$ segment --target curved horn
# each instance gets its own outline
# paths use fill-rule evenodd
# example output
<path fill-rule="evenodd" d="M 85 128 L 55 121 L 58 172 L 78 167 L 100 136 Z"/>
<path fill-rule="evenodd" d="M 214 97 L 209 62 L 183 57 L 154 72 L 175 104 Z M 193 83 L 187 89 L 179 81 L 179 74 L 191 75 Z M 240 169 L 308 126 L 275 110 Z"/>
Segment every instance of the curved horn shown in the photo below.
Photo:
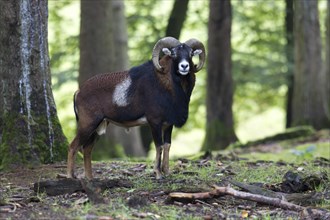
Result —
<path fill-rule="evenodd" d="M 162 71 L 164 69 L 160 66 L 159 61 L 159 56 L 161 49 L 165 48 L 171 48 L 176 46 L 180 44 L 180 41 L 172 37 L 165 37 L 161 39 L 160 39 L 155 45 L 153 49 L 152 56 L 152 60 L 155 67 L 158 71 Z"/>
<path fill-rule="evenodd" d="M 193 50 L 200 49 L 203 51 L 201 52 L 203 53 L 199 54 L 199 62 L 197 66 L 195 64 L 196 68 L 196 72 L 200 71 L 202 68 L 205 62 L 205 49 L 204 45 L 201 42 L 196 39 L 190 39 L 184 43 L 193 49 Z"/>

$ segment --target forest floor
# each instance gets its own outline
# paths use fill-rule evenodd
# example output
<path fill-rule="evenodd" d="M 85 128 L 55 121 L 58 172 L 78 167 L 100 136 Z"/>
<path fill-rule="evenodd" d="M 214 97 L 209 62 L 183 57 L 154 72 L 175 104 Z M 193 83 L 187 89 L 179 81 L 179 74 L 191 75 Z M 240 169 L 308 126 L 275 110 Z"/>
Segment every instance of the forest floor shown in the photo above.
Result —
<path fill-rule="evenodd" d="M 79 191 L 50 196 L 39 187 L 40 183 L 51 180 L 60 182 L 59 174 L 65 174 L 66 167 L 64 163 L 54 164 L 31 168 L 24 168 L 9 172 L 0 171 L 0 219 L 147 219 L 296 219 L 323 219 L 330 218 L 330 140 L 323 137 L 299 144 L 284 146 L 283 142 L 261 145 L 257 147 L 246 149 L 233 149 L 224 153 L 207 153 L 193 157 L 172 159 L 170 164 L 171 174 L 162 180 L 155 180 L 152 170 L 152 161 L 135 161 L 126 159 L 106 162 L 93 162 L 94 177 L 98 180 L 114 180 L 124 183 L 101 190 L 96 187 L 94 192 Z M 295 204 L 303 209 L 291 205 L 278 207 L 278 203 L 270 204 L 247 200 L 236 195 L 224 195 L 215 191 L 215 187 L 226 187 L 237 190 L 240 196 L 247 192 L 251 194 L 275 198 Z M 272 155 L 285 154 L 292 154 L 295 159 L 279 160 L 265 160 L 252 157 L 255 152 Z M 82 164 L 78 164 L 77 173 L 83 173 Z M 300 145 L 305 145 L 305 150 L 301 150 Z M 320 157 L 317 152 L 322 152 Z"/>

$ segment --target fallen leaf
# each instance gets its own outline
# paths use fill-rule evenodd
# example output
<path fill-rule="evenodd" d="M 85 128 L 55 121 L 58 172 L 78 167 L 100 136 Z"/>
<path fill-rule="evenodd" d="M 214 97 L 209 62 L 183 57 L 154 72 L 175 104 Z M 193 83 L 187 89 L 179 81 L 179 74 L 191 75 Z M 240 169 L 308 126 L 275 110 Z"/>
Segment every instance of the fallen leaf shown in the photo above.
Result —
<path fill-rule="evenodd" d="M 249 212 L 245 210 L 242 210 L 241 217 L 243 218 L 247 218 L 249 216 Z"/>

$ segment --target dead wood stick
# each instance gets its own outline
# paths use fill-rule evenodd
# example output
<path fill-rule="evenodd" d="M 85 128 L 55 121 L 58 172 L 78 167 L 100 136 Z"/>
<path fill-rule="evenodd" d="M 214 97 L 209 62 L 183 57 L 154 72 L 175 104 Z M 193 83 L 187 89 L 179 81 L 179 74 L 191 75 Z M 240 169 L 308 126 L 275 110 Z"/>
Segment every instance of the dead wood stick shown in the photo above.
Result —
<path fill-rule="evenodd" d="M 203 200 L 207 199 L 212 198 L 214 194 L 211 192 L 206 192 L 190 193 L 174 192 L 169 194 L 169 197 L 175 200 L 176 199 L 182 199 L 195 200 L 199 200 L 197 199 Z M 215 194 L 215 191 L 214 192 Z"/>
<path fill-rule="evenodd" d="M 215 185 L 213 190 L 209 192 L 187 193 L 178 192 L 174 192 L 169 194 L 170 199 L 177 200 L 203 200 L 210 199 L 214 197 L 225 195 L 229 195 L 237 198 L 256 202 L 277 207 L 284 209 L 302 212 L 303 217 L 304 215 L 308 219 L 318 218 L 322 217 L 324 219 L 330 218 L 330 212 L 323 210 L 311 208 L 308 208 L 291 203 L 279 198 L 273 198 L 261 195 L 254 194 L 240 191 L 234 189 L 230 187 L 220 187 Z"/>
<path fill-rule="evenodd" d="M 305 208 L 304 207 L 297 205 L 278 198 L 272 198 L 260 195 L 239 191 L 234 189 L 230 187 L 224 187 L 214 186 L 215 189 L 209 192 L 188 193 L 184 193 L 178 192 L 170 193 L 169 196 L 171 199 L 178 200 L 182 200 L 186 199 L 190 200 L 203 199 L 209 199 L 214 197 L 215 196 L 226 195 L 230 195 L 236 198 L 257 202 L 278 207 L 285 209 L 297 211 L 301 211 Z"/>
<path fill-rule="evenodd" d="M 106 203 L 104 198 L 101 195 L 101 191 L 103 190 L 99 187 L 95 187 L 92 182 L 84 180 L 80 180 L 82 187 L 87 195 L 90 202 L 94 204 L 104 204 Z"/>
<path fill-rule="evenodd" d="M 214 186 L 217 195 L 230 195 L 236 198 L 252 201 L 264 204 L 270 205 L 284 209 L 298 211 L 303 211 L 305 208 L 302 206 L 297 205 L 278 198 L 273 198 L 261 195 L 254 194 L 240 191 L 234 189 L 230 187 L 224 187 Z"/>
<path fill-rule="evenodd" d="M 236 186 L 250 193 L 254 194 L 261 195 L 273 198 L 278 198 L 282 199 L 284 195 L 285 198 L 285 194 L 283 193 L 279 193 L 266 189 L 259 187 L 260 186 L 251 185 L 236 181 L 232 180 L 228 180 L 229 182 L 235 186 Z"/>
<path fill-rule="evenodd" d="M 81 181 L 82 180 L 74 179 L 60 179 L 55 181 L 53 180 L 48 180 L 34 183 L 34 191 L 37 193 L 41 192 L 45 192 L 48 194 L 46 195 L 54 196 L 69 193 L 73 193 L 77 191 L 82 191 L 86 190 L 86 187 L 87 181 L 84 186 Z M 108 179 L 103 180 L 97 179 L 93 179 L 88 183 L 90 187 L 88 188 L 92 188 L 99 189 L 102 191 L 112 188 L 117 187 L 131 187 L 132 183 L 128 181 L 124 180 L 116 179 L 112 179 L 108 180 Z"/>

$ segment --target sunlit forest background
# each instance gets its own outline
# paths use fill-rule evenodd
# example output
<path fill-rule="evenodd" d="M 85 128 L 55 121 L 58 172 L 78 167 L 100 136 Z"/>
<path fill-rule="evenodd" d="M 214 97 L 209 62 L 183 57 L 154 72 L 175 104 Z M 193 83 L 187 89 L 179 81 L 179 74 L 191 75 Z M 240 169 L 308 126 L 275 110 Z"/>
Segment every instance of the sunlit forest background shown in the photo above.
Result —
<path fill-rule="evenodd" d="M 232 57 L 232 73 L 234 81 L 234 96 L 233 109 L 235 124 L 235 131 L 240 141 L 245 142 L 285 131 L 285 107 L 287 90 L 286 81 L 287 64 L 285 54 L 285 1 L 250 1 L 234 0 L 232 4 L 232 31 L 231 35 Z M 76 133 L 76 125 L 72 102 L 73 93 L 78 89 L 79 49 L 80 1 L 49 1 L 49 46 L 53 91 L 59 118 L 65 134 L 70 142 Z M 159 1 L 153 0 L 141 1 L 127 0 L 125 4 L 125 13 L 127 21 L 129 66 L 137 65 L 151 59 L 151 48 L 158 39 L 164 36 L 168 20 L 174 1 Z M 172 155 L 178 155 L 191 154 L 200 151 L 205 134 L 206 106 L 205 107 L 206 67 L 197 76 L 196 86 L 193 92 L 188 123 L 181 129 L 174 129 L 174 135 Z M 208 1 L 196 0 L 190 0 L 187 15 L 180 38 L 183 41 L 195 36 L 207 46 L 207 27 L 209 10 Z M 322 40 L 325 41 L 325 22 L 326 10 L 326 1 L 319 1 L 319 8 L 320 24 Z"/>
<path fill-rule="evenodd" d="M 330 219 L 330 0 L 20 0 L 0 0 L 0 219 L 224 219 Z M 124 126 L 142 125 L 134 128 L 116 127 L 113 123 Z M 187 108 L 189 104 L 189 116 L 187 122 Z"/>

